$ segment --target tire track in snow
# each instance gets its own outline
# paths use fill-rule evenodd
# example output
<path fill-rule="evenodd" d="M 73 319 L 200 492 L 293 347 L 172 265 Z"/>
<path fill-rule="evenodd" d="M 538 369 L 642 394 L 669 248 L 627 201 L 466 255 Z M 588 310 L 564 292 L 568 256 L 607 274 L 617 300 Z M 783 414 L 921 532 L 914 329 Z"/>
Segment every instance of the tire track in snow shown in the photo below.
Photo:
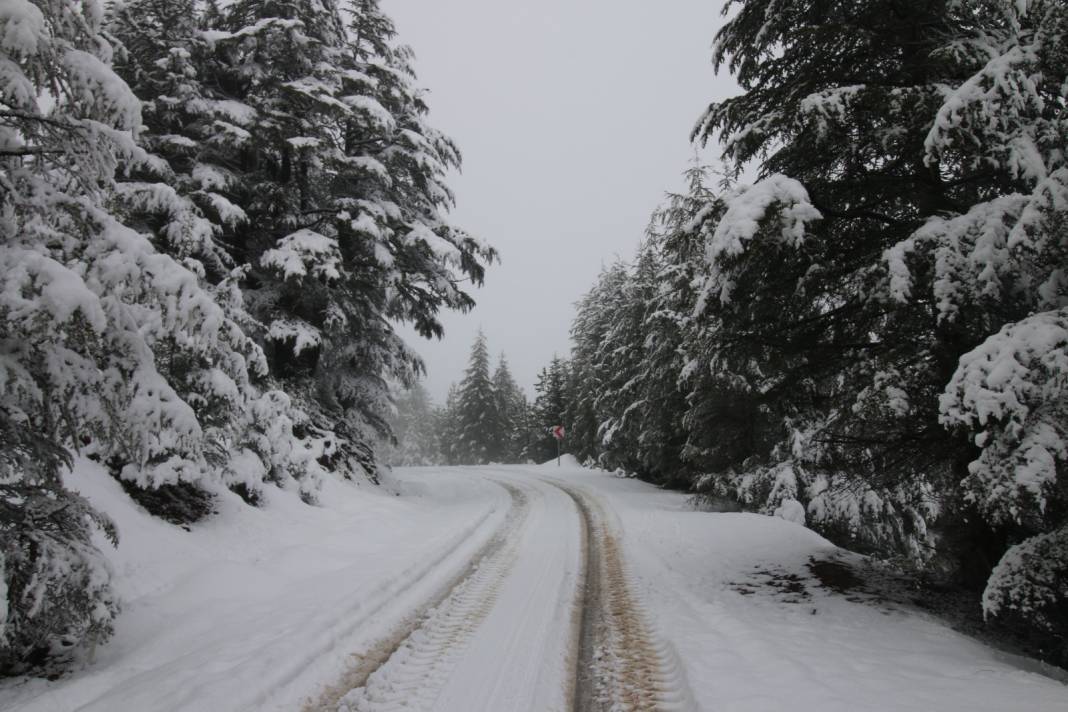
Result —
<path fill-rule="evenodd" d="M 342 684 L 329 690 L 313 709 L 343 712 L 377 712 L 381 710 L 426 710 L 432 705 L 455 663 L 464 651 L 465 644 L 495 604 L 497 594 L 516 558 L 520 531 L 529 511 L 528 494 L 512 484 L 491 480 L 508 491 L 513 500 L 513 508 L 500 532 L 474 557 L 468 567 L 448 583 L 436 597 L 363 656 Z"/>
<path fill-rule="evenodd" d="M 573 709 L 579 712 L 694 712 L 697 708 L 674 649 L 654 634 L 646 619 L 642 602 L 631 593 L 618 537 L 608 525 L 608 517 L 598 501 L 581 490 L 556 480 L 545 480 L 571 497 L 582 516 L 585 532 L 585 573 L 578 636 L 578 653 L 574 675 Z"/>

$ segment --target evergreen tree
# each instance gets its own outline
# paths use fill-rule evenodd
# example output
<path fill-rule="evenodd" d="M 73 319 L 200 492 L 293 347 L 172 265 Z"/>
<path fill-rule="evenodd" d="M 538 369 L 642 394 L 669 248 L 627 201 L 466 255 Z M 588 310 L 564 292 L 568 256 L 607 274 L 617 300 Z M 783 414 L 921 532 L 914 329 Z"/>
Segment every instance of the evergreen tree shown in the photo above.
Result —
<path fill-rule="evenodd" d="M 208 46 L 199 29 L 199 3 L 195 0 L 130 0 L 109 5 L 108 29 L 122 44 L 114 68 L 141 100 L 143 126 L 138 141 L 153 157 L 120 176 L 119 195 L 127 222 L 149 236 L 159 250 L 181 259 L 196 259 L 210 283 L 218 283 L 230 274 L 233 264 L 221 239 L 225 226 L 235 226 L 246 219 L 245 213 L 226 196 L 232 178 L 225 166 L 213 160 L 212 144 L 228 145 L 234 139 L 215 122 L 229 118 L 201 77 L 210 60 Z"/>
<path fill-rule="evenodd" d="M 1034 621 L 1065 600 L 1057 588 L 1068 576 L 1060 559 L 1043 566 L 1028 583 L 1024 571 L 1059 542 L 1065 521 L 1055 473 L 1066 453 L 1053 392 L 1033 387 L 1054 372 L 1062 345 L 1055 337 L 1065 303 L 1064 262 L 1066 35 L 1068 12 L 1061 2 L 1006 3 L 981 0 L 904 5 L 893 0 L 824 3 L 743 0 L 716 40 L 716 63 L 728 63 L 745 92 L 711 107 L 696 133 L 724 136 L 724 154 L 738 173 L 750 160 L 760 160 L 761 181 L 725 194 L 720 216 L 703 224 L 708 261 L 698 312 L 707 323 L 702 340 L 712 369 L 728 376 L 729 387 L 754 396 L 768 429 L 725 468 L 763 466 L 763 491 L 807 499 L 809 517 L 828 530 L 859 532 L 866 545 L 922 563 L 934 553 L 948 560 L 962 582 L 982 585 L 1002 552 L 1006 556 L 986 592 L 988 613 L 1025 600 Z M 989 402 L 1021 396 L 1035 416 L 1019 423 L 1019 411 L 990 409 Z M 1008 381 L 988 369 L 1011 352 L 1020 368 Z M 1001 506 L 1005 493 L 1036 506 Z"/>
<path fill-rule="evenodd" d="M 639 473 L 662 485 L 683 486 L 692 483 L 697 467 L 692 435 L 704 436 L 701 431 L 691 434 L 686 427 L 686 416 L 689 406 L 690 383 L 699 377 L 699 354 L 691 353 L 688 347 L 694 343 L 694 311 L 696 296 L 692 285 L 703 261 L 703 255 L 693 224 L 694 218 L 715 203 L 714 195 L 707 185 L 710 170 L 695 160 L 685 173 L 687 188 L 686 193 L 670 194 L 667 203 L 655 213 L 647 232 L 648 248 L 659 252 L 658 286 L 643 327 L 645 346 L 643 399 L 637 410 L 642 430 L 639 440 Z M 705 402 L 703 395 L 693 400 Z"/>
<path fill-rule="evenodd" d="M 635 266 L 626 270 L 622 287 L 607 311 L 610 321 L 604 340 L 598 347 L 599 370 L 604 374 L 604 384 L 595 404 L 596 409 L 603 414 L 599 432 L 602 451 L 601 458 L 604 466 L 650 477 L 651 473 L 644 467 L 642 453 L 644 446 L 643 439 L 647 434 L 643 408 L 648 401 L 648 389 L 654 374 L 646 352 L 649 345 L 645 324 L 652 313 L 658 286 L 659 255 L 653 244 L 647 243 L 640 248 Z"/>
<path fill-rule="evenodd" d="M 437 422 L 437 438 L 444 463 L 448 465 L 457 465 L 462 464 L 460 457 L 460 437 L 459 400 L 459 389 L 456 383 L 450 385 L 445 404 L 438 413 Z"/>
<path fill-rule="evenodd" d="M 455 415 L 457 422 L 456 451 L 459 464 L 474 465 L 500 461 L 503 434 L 497 396 L 490 373 L 489 356 L 485 335 L 480 331 L 472 347 L 469 363 L 463 379 L 459 384 Z"/>
<path fill-rule="evenodd" d="M 240 236 L 252 263 L 262 268 L 253 298 L 254 313 L 267 324 L 275 373 L 300 392 L 322 427 L 337 427 L 352 460 L 373 471 L 372 454 L 365 445 L 385 429 L 386 377 L 409 383 L 422 364 L 394 332 L 388 320 L 411 321 L 423 335 L 441 335 L 436 313 L 441 306 L 468 309 L 473 301 L 457 286 L 463 277 L 479 284 L 483 271 L 480 260 L 493 252 L 447 224 L 442 214 L 453 198 L 442 182 L 446 169 L 458 165 L 459 155 L 452 143 L 424 123 L 427 108 L 411 84 L 410 53 L 391 46 L 392 26 L 370 1 L 352 6 L 353 27 L 345 38 L 333 3 L 294 3 L 279 7 L 259 2 L 234 4 L 228 15 L 238 80 L 256 113 L 257 180 L 251 186 L 254 230 Z M 251 40 L 248 31 L 267 36 Z"/>
<path fill-rule="evenodd" d="M 395 440 L 387 455 L 386 460 L 389 464 L 399 466 L 416 466 L 441 464 L 442 459 L 438 444 L 438 424 L 434 406 L 427 391 L 421 383 L 416 382 L 412 387 L 404 391 L 396 397 L 396 412 L 390 423 Z"/>
<path fill-rule="evenodd" d="M 531 459 L 537 462 L 544 462 L 557 456 L 557 443 L 550 430 L 555 426 L 563 425 L 566 431 L 570 430 L 567 415 L 571 406 L 571 400 L 568 363 L 555 355 L 549 366 L 540 372 L 535 388 L 537 394 L 532 409 L 532 426 L 524 459 Z M 570 440 L 563 442 L 564 452 L 572 452 Z"/>
<path fill-rule="evenodd" d="M 581 459 L 593 461 L 608 469 L 620 469 L 655 482 L 673 481 L 685 485 L 681 457 L 686 437 L 681 423 L 686 408 L 685 395 L 679 382 L 683 367 L 681 351 L 684 326 L 693 307 L 692 290 L 679 282 L 677 263 L 669 266 L 664 237 L 651 226 L 633 267 L 618 263 L 602 273 L 596 286 L 580 301 L 571 333 L 575 344 L 571 365 L 571 448 Z M 657 215 L 655 221 L 668 220 Z"/>
<path fill-rule="evenodd" d="M 347 29 L 334 1 L 238 2 L 200 15 L 154 0 L 135 0 L 126 10 L 115 13 L 114 29 L 130 46 L 130 74 L 145 90 L 150 146 L 163 156 L 177 194 L 199 212 L 198 233 L 228 246 L 220 263 L 242 265 L 240 276 L 250 329 L 256 329 L 268 357 L 271 380 L 296 399 L 289 416 L 306 437 L 333 444 L 323 463 L 346 471 L 360 467 L 374 478 L 373 443 L 388 437 L 388 381 L 411 382 L 423 365 L 394 332 L 390 321 L 411 321 L 423 335 L 441 335 L 437 312 L 442 307 L 468 309 L 474 302 L 458 286 L 465 278 L 479 284 L 492 250 L 447 224 L 442 214 L 453 198 L 443 183 L 444 172 L 460 162 L 456 146 L 425 123 L 426 105 L 412 84 L 411 51 L 395 45 L 393 25 L 372 0 L 350 3 Z M 153 39 L 174 19 L 173 27 L 160 42 Z M 193 24 L 207 27 L 206 31 L 188 31 Z"/>
<path fill-rule="evenodd" d="M 198 3 L 131 0 L 111 6 L 108 28 L 124 45 L 116 68 L 140 98 L 144 124 L 138 141 L 149 153 L 149 157 L 125 169 L 116 188 L 116 209 L 125 221 L 147 236 L 158 250 L 184 262 L 200 279 L 204 289 L 210 293 L 231 322 L 239 327 L 257 356 L 252 375 L 258 379 L 267 373 L 263 355 L 247 335 L 256 333 L 260 325 L 248 314 L 239 284 L 246 270 L 236 266 L 226 247 L 226 232 L 247 220 L 245 212 L 231 201 L 234 176 L 223 157 L 239 145 L 231 131 L 223 130 L 233 108 L 205 86 L 201 76 L 211 64 L 211 51 L 198 26 L 201 19 Z M 191 405 L 215 451 L 213 466 L 230 474 L 231 484 L 253 494 L 265 479 L 280 483 L 297 479 L 306 498 L 313 499 L 323 470 L 310 454 L 330 452 L 332 437 L 299 437 L 292 431 L 304 427 L 306 419 L 283 392 L 253 389 L 245 375 L 234 384 L 213 376 L 213 363 L 171 348 L 156 362 L 183 399 Z M 232 455 L 247 464 L 244 450 L 255 452 L 263 465 L 262 478 L 243 466 L 240 472 L 229 464 Z M 197 492 L 184 489 L 175 496 L 201 497 Z M 134 486 L 155 486 L 161 482 L 148 481 Z"/>
<path fill-rule="evenodd" d="M 214 467 L 217 447 L 235 431 L 236 410 L 229 402 L 248 393 L 248 372 L 262 367 L 262 355 L 199 279 L 196 266 L 158 252 L 150 239 L 118 220 L 110 209 L 116 198 L 115 171 L 152 160 L 133 140 L 141 125 L 141 103 L 110 67 L 113 51 L 103 32 L 97 4 L 63 0 L 44 4 L 17 3 L 0 14 L 0 50 L 5 65 L 0 130 L 3 137 L 0 218 L 0 509 L 2 577 L 7 596 L 0 642 L 0 671 L 10 672 L 29 658 L 107 637 L 117 605 L 109 589 L 109 569 L 89 540 L 93 522 L 116 538 L 106 518 L 64 487 L 61 475 L 74 451 L 121 463 L 123 477 L 145 485 L 212 480 L 234 481 L 232 474 Z M 216 422 L 198 420 L 196 403 L 201 399 L 216 399 L 221 414 Z"/>
<path fill-rule="evenodd" d="M 526 397 L 515 381 L 508 367 L 507 360 L 502 352 L 492 379 L 497 402 L 496 407 L 500 423 L 501 442 L 498 447 L 499 458 L 502 462 L 513 463 L 520 462 L 524 443 L 524 430 L 528 407 Z"/>
<path fill-rule="evenodd" d="M 568 450 L 581 460 L 599 462 L 603 451 L 602 425 L 606 419 L 601 398 L 609 381 L 616 375 L 608 371 L 604 359 L 605 351 L 603 347 L 629 277 L 625 265 L 618 262 L 609 268 L 601 271 L 596 285 L 579 301 L 571 330 L 574 345 L 570 370 L 572 396 L 566 416 L 569 425 Z M 549 383 L 549 373 L 543 372 L 541 381 Z M 545 415 L 543 410 L 536 407 L 540 419 Z"/>

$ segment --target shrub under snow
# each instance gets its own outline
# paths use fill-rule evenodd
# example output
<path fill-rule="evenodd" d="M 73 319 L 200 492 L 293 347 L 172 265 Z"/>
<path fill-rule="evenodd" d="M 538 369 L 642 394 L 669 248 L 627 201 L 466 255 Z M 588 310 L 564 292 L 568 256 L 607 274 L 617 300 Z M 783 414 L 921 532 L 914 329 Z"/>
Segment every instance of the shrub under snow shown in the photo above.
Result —
<path fill-rule="evenodd" d="M 1068 453 L 1068 309 L 1040 313 L 1006 327 L 963 357 L 941 401 L 942 421 L 948 426 L 967 430 L 980 450 L 980 456 L 971 463 L 964 483 L 966 495 L 992 520 L 1032 535 L 1006 552 L 990 577 L 983 598 L 984 613 L 995 616 L 1011 613 L 1049 629 L 1066 625 L 1063 612 L 1068 603 L 1068 506 L 1064 477 Z"/>

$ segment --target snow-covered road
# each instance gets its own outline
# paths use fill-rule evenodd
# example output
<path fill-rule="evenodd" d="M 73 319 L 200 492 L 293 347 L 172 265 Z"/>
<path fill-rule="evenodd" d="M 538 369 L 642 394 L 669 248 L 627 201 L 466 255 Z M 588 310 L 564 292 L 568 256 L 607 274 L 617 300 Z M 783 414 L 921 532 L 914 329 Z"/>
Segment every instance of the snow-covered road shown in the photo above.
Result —
<path fill-rule="evenodd" d="M 362 683 L 342 698 L 340 708 L 346 712 L 406 709 L 506 710 L 511 709 L 568 710 L 571 686 L 566 683 L 573 670 L 575 603 L 583 568 L 580 524 L 568 495 L 537 478 L 524 478 L 486 468 L 477 474 L 508 489 L 514 506 L 493 543 L 474 560 L 471 573 L 423 615 L 421 623 L 396 648 L 395 652 Z"/>
<path fill-rule="evenodd" d="M 219 516 L 189 533 L 151 518 L 130 504 L 114 482 L 90 463 L 81 463 L 72 484 L 117 518 L 123 539 L 113 559 L 125 608 L 113 640 L 79 671 L 59 681 L 25 680 L 0 684 L 0 709 L 25 711 L 362 710 L 435 710 L 441 712 L 524 712 L 628 710 L 790 711 L 991 710 L 1068 710 L 1068 687 L 949 629 L 924 614 L 823 589 L 807 567 L 811 559 L 832 560 L 844 554 L 800 525 L 758 515 L 697 513 L 684 496 L 574 466 L 443 468 L 401 470 L 390 485 L 402 494 L 331 484 L 321 508 L 306 507 L 291 493 L 275 492 L 261 511 L 222 496 Z"/>

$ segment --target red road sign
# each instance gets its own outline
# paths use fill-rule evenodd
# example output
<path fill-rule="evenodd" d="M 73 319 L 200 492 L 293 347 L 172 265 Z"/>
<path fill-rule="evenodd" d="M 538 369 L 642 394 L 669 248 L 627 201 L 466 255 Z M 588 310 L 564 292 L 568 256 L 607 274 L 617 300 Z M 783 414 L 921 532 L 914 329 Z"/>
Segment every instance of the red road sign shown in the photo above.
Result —
<path fill-rule="evenodd" d="M 563 440 L 565 436 L 565 429 L 563 425 L 559 425 L 551 427 L 551 432 L 554 438 L 558 440 Z"/>

